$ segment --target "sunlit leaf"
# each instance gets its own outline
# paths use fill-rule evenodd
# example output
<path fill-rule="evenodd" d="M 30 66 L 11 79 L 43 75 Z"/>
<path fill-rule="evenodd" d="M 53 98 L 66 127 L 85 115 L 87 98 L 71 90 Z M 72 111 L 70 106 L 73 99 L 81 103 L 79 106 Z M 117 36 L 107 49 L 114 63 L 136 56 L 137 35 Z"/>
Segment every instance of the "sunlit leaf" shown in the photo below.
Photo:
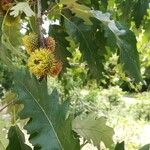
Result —
<path fill-rule="evenodd" d="M 112 138 L 114 133 L 113 129 L 110 127 L 106 125 L 106 118 L 104 117 L 96 118 L 93 114 L 91 115 L 87 115 L 86 117 L 82 118 L 80 116 L 76 117 L 74 121 L 73 122 L 73 130 L 77 132 L 80 136 L 84 138 L 90 142 L 91 139 L 92 141 L 97 148 L 99 148 L 101 140 L 105 145 L 108 149 L 109 148 L 112 146 L 113 142 Z"/>
<path fill-rule="evenodd" d="M 90 12 L 91 9 L 89 7 L 82 5 L 81 5 L 75 1 L 78 1 L 76 0 L 61 0 L 60 3 L 66 5 L 67 5 L 68 8 L 74 13 L 75 13 L 76 16 L 82 18 L 85 22 L 87 24 L 92 24 L 91 20 L 90 19 L 90 18 L 92 15 Z"/>
<path fill-rule="evenodd" d="M 28 2 L 20 2 L 18 3 L 14 6 L 11 8 L 11 13 L 9 14 L 15 17 L 19 15 L 19 14 L 23 12 L 27 15 L 26 16 L 30 17 L 35 15 L 35 14 L 30 7 Z"/>

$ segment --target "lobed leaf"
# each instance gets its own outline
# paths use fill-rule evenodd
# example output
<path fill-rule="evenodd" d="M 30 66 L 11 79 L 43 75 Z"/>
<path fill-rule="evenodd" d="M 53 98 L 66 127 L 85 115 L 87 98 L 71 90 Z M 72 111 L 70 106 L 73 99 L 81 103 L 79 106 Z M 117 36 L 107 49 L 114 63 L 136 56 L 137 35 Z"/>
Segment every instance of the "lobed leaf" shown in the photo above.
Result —
<path fill-rule="evenodd" d="M 110 19 L 110 14 L 106 13 L 105 14 L 99 11 L 92 11 L 94 17 L 96 18 L 104 24 L 104 25 L 109 31 L 113 36 L 111 36 L 115 38 L 115 42 L 113 38 L 113 40 L 120 51 L 119 56 L 121 64 L 122 64 L 125 71 L 132 79 L 133 77 L 135 81 L 138 82 L 142 81 L 141 73 L 140 72 L 140 68 L 139 57 L 137 49 L 136 44 L 137 43 L 136 38 L 133 32 L 128 29 L 124 27 L 120 24 L 116 24 L 115 21 Z"/>
<path fill-rule="evenodd" d="M 92 114 L 89 115 L 82 119 L 80 116 L 76 117 L 73 122 L 73 130 L 78 133 L 81 137 L 85 138 L 89 143 L 91 139 L 93 143 L 99 150 L 101 140 L 103 142 L 107 148 L 111 148 L 111 147 L 113 143 L 112 137 L 114 133 L 113 129 L 110 127 L 106 125 L 106 119 L 105 117 L 97 118 Z"/>
<path fill-rule="evenodd" d="M 70 57 L 72 57 L 72 55 L 67 49 L 70 45 L 69 41 L 67 41 L 68 34 L 65 32 L 64 28 L 59 25 L 50 25 L 49 30 L 49 35 L 51 36 L 55 39 L 56 43 L 56 55 L 58 58 L 59 59 L 62 61 L 63 65 L 63 69 L 69 66 L 67 58 Z"/>
<path fill-rule="evenodd" d="M 24 108 L 23 109 L 20 113 L 19 115 L 21 119 L 30 118 L 30 121 L 26 124 L 25 128 L 28 132 L 30 135 L 30 140 L 33 145 L 35 148 L 43 150 L 57 149 L 58 150 L 69 150 L 67 149 L 78 150 L 79 148 L 79 143 L 78 139 L 76 139 L 72 130 L 72 128 L 71 121 L 72 121 L 71 117 L 67 117 L 68 105 L 68 101 L 64 102 L 65 103 L 60 103 L 58 93 L 56 89 L 50 94 L 48 92 L 47 85 L 46 81 L 42 81 L 41 83 L 36 79 L 32 77 L 28 73 L 24 71 L 19 71 L 15 76 L 15 90 L 18 94 L 18 103 L 20 103 L 24 104 Z"/>
<path fill-rule="evenodd" d="M 92 25 L 85 25 L 83 21 L 81 19 L 74 17 L 70 18 L 72 19 L 65 18 L 65 27 L 67 32 L 70 36 L 79 46 L 79 50 L 81 51 L 83 60 L 87 62 L 89 69 L 89 73 L 91 77 L 97 79 L 98 81 L 102 75 L 103 70 L 103 66 L 104 54 L 106 53 L 105 48 L 105 40 L 103 31 L 101 31 L 100 27 L 95 21 L 95 25 L 91 26 Z M 97 40 L 98 39 L 100 40 Z"/>
<path fill-rule="evenodd" d="M 35 14 L 30 7 L 28 3 L 29 2 L 20 2 L 18 3 L 9 10 L 13 11 L 9 14 L 15 17 L 17 17 L 20 13 L 24 12 L 26 15 L 26 16 L 30 17 L 35 15 Z"/>
<path fill-rule="evenodd" d="M 142 0 L 138 0 L 134 7 L 133 13 L 133 17 L 137 28 L 139 28 L 140 24 L 141 26 L 142 21 L 144 18 L 144 16 L 148 14 L 147 11 L 149 7 L 150 0 L 144 0 L 144 1 Z"/>
<path fill-rule="evenodd" d="M 26 144 L 25 143 L 25 139 L 24 135 L 21 130 L 20 130 L 18 126 L 11 126 L 8 133 L 9 144 L 6 149 L 7 150 L 32 150 L 31 147 L 30 147 Z"/>
<path fill-rule="evenodd" d="M 74 13 L 75 13 L 76 16 L 82 18 L 85 22 L 85 24 L 91 25 L 92 23 L 90 19 L 91 15 L 90 10 L 92 10 L 88 7 L 84 5 L 82 5 L 76 2 L 78 0 L 61 0 L 60 3 L 64 5 L 68 5 L 66 6 Z"/>
<path fill-rule="evenodd" d="M 115 149 L 116 150 L 125 150 L 125 148 L 124 144 L 125 146 L 124 141 L 120 143 L 118 143 L 116 144 Z"/>
<path fill-rule="evenodd" d="M 141 148 L 138 150 L 150 150 L 150 144 L 147 144 L 145 145 Z"/>

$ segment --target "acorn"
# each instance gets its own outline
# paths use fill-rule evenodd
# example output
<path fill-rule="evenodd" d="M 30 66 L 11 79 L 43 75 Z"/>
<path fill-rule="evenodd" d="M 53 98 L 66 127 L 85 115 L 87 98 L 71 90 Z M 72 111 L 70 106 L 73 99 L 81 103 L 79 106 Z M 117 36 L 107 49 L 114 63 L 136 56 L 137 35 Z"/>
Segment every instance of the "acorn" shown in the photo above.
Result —
<path fill-rule="evenodd" d="M 48 36 L 45 40 L 46 46 L 49 51 L 54 52 L 55 50 L 56 44 L 54 38 L 53 38 L 49 36 L 49 38 Z"/>
<path fill-rule="evenodd" d="M 41 49 L 37 49 L 33 52 L 31 54 L 28 60 L 28 64 L 27 64 L 31 73 L 33 73 L 35 76 L 40 77 L 44 77 L 51 73 L 51 69 L 55 66 L 56 62 L 56 60 L 54 54 L 49 51 L 50 50 L 43 48 L 39 48 Z"/>
<path fill-rule="evenodd" d="M 39 38 L 38 34 L 34 33 L 29 33 L 29 35 L 25 35 L 22 39 L 24 45 L 26 50 L 29 55 L 36 50 L 34 49 L 38 49 L 40 47 L 39 44 Z"/>

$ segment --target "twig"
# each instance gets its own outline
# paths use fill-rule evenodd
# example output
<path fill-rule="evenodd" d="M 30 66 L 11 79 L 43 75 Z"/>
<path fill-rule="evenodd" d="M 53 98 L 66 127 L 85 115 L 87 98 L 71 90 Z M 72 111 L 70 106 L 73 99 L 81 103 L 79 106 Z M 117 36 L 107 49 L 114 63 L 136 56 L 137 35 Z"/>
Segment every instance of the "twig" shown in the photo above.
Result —
<path fill-rule="evenodd" d="M 13 100 L 6 105 L 0 109 L 0 112 L 4 110 L 6 108 L 11 105 L 14 105 L 16 102 L 16 100 Z"/>
<path fill-rule="evenodd" d="M 88 142 L 89 141 L 85 141 L 84 143 L 80 145 L 80 148 L 83 148 Z"/>
<path fill-rule="evenodd" d="M 42 9 L 41 0 L 37 0 L 37 7 L 38 13 L 37 18 L 38 24 L 38 28 L 40 43 L 40 47 L 43 48 L 45 47 L 44 37 L 42 31 L 42 22 L 43 24 L 42 17 Z"/>

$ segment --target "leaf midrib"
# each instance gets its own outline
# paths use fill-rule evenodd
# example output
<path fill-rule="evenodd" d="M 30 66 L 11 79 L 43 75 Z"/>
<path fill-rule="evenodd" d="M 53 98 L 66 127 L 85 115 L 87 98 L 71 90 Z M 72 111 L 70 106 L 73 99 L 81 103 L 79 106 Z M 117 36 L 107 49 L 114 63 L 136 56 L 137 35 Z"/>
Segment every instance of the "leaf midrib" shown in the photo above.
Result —
<path fill-rule="evenodd" d="M 22 82 L 18 82 L 25 88 L 26 92 L 28 92 L 30 94 L 34 101 L 42 112 L 45 117 L 47 120 L 53 131 L 55 135 L 62 150 L 63 150 L 62 144 L 61 143 L 58 137 L 56 132 L 55 131 L 55 130 L 51 121 L 42 107 L 38 102 L 37 100 L 33 95 L 26 87 L 23 83 L 22 85 Z M 50 128 L 50 127 L 49 126 L 49 128 Z"/>

